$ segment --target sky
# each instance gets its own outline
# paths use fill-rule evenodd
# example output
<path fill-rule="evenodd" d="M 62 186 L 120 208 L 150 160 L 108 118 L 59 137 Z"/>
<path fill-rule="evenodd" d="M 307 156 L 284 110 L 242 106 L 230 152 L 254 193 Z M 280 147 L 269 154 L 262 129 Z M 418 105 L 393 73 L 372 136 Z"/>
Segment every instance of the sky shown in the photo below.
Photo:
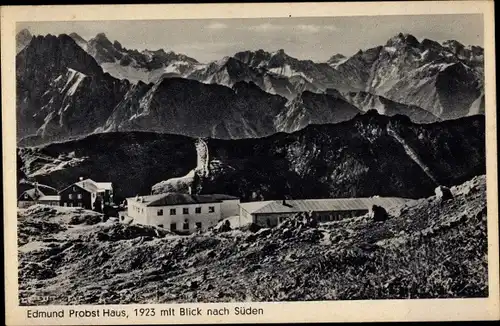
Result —
<path fill-rule="evenodd" d="M 373 16 L 341 17 L 314 17 L 230 19 L 213 19 L 105 21 L 33 22 L 18 23 L 17 31 L 25 28 L 35 35 L 58 34 L 75 32 L 87 40 L 102 32 L 112 41 L 117 40 L 127 49 L 152 50 L 162 48 L 166 51 L 172 51 L 185 54 L 202 62 L 208 62 L 246 50 L 256 50 L 261 49 L 271 52 L 282 49 L 290 55 L 299 59 L 308 59 L 318 62 L 324 62 L 333 55 L 339 53 L 349 56 L 360 50 L 385 44 L 389 38 L 401 32 L 411 34 L 421 41 L 425 38 L 441 42 L 450 39 L 454 39 L 466 45 L 483 45 L 483 19 L 481 14 L 444 15 Z"/>

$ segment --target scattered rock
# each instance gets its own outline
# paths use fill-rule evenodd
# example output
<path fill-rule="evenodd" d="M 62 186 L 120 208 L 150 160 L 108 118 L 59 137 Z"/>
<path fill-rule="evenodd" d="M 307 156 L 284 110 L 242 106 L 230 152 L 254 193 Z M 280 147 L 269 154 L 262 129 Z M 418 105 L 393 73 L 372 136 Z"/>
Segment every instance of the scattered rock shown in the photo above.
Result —
<path fill-rule="evenodd" d="M 197 289 L 199 285 L 198 282 L 199 281 L 193 280 L 187 282 L 187 287 L 192 290 Z"/>
<path fill-rule="evenodd" d="M 231 223 L 227 220 L 219 222 L 212 230 L 215 233 L 219 233 L 228 232 L 232 230 L 230 224 Z"/>
<path fill-rule="evenodd" d="M 444 201 L 448 200 L 453 198 L 453 196 L 450 189 L 447 187 L 443 186 L 439 186 L 435 188 L 435 192 L 436 198 L 441 200 Z"/>
<path fill-rule="evenodd" d="M 375 221 L 383 221 L 387 220 L 389 216 L 388 215 L 387 211 L 382 206 L 374 205 L 373 205 L 369 213 L 370 218 L 374 220 Z"/>
<path fill-rule="evenodd" d="M 269 228 L 263 228 L 259 230 L 254 234 L 258 237 L 261 238 L 262 238 L 266 237 L 271 234 L 271 229 Z"/>

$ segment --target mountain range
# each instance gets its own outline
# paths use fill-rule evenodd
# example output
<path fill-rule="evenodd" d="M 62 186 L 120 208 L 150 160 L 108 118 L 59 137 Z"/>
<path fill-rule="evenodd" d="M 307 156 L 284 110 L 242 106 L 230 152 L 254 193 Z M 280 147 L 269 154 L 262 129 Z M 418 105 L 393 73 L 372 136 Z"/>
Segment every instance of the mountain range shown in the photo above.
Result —
<path fill-rule="evenodd" d="M 337 53 L 324 63 L 296 59 L 281 50 L 270 53 L 263 50 L 240 52 L 213 62 L 202 63 L 185 55 L 163 50 L 128 50 L 117 41 L 112 42 L 102 33 L 87 41 L 76 33 L 56 36 L 50 35 L 33 37 L 26 29 L 17 35 L 16 77 L 17 81 L 17 138 L 21 146 L 34 145 L 80 137 L 99 132 L 122 131 L 150 131 L 179 134 L 194 137 L 233 139 L 268 136 L 278 132 L 292 132 L 316 123 L 337 123 L 350 119 L 358 113 L 374 109 L 385 115 L 404 114 L 414 122 L 427 123 L 484 113 L 483 67 L 484 61 L 483 49 L 475 46 L 466 47 L 454 40 L 440 43 L 425 39 L 421 42 L 409 34 L 397 34 L 384 45 L 358 52 L 349 58 Z"/>
<path fill-rule="evenodd" d="M 292 198 L 323 198 L 379 195 L 418 198 L 431 195 L 437 185 L 455 185 L 485 172 L 485 118 L 479 115 L 431 124 L 415 124 L 402 114 L 392 117 L 383 116 L 372 110 L 365 114 L 359 114 L 350 120 L 335 124 L 310 125 L 294 133 L 278 133 L 265 138 L 236 140 L 204 139 L 207 146 L 207 172 L 199 176 L 195 190 L 200 193 L 224 193 L 240 197 L 244 200 Z M 18 161 L 22 177 L 60 189 L 83 177 L 113 182 L 116 197 L 121 199 L 151 192 L 151 188 L 157 184 L 169 184 L 162 181 L 187 175 L 197 164 L 196 139 L 184 136 L 145 132 L 110 132 L 91 135 L 85 138 L 41 146 L 18 149 Z M 170 190 L 155 186 L 154 192 Z"/>

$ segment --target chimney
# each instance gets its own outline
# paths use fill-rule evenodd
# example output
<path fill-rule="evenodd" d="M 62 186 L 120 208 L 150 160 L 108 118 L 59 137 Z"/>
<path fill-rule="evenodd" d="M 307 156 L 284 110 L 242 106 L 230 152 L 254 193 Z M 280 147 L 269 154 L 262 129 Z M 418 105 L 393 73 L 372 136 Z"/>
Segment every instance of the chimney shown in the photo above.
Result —
<path fill-rule="evenodd" d="M 192 195 L 192 187 L 190 186 L 188 186 L 188 194 L 191 195 Z"/>
<path fill-rule="evenodd" d="M 286 200 L 287 199 L 283 198 L 282 203 L 285 207 L 287 205 Z"/>
<path fill-rule="evenodd" d="M 79 179 L 79 181 L 83 181 L 83 177 L 80 176 Z"/>

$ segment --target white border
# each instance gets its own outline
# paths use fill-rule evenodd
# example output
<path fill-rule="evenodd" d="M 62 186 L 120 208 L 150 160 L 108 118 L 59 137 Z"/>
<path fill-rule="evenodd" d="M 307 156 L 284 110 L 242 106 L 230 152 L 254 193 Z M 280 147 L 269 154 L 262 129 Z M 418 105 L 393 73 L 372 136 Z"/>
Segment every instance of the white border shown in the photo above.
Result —
<path fill-rule="evenodd" d="M 493 1 L 425 1 L 424 2 L 334 3 L 226 4 L 143 5 L 71 6 L 29 6 L 1 7 L 2 120 L 3 128 L 4 210 L 6 305 L 6 321 L 7 325 L 52 324 L 121 324 L 142 323 L 157 324 L 269 322 L 382 321 L 437 321 L 460 320 L 495 320 L 500 318 L 499 294 L 498 209 L 496 126 L 495 63 Z M 17 270 L 16 184 L 15 149 L 15 23 L 22 21 L 120 20 L 187 19 L 228 18 L 301 17 L 440 14 L 483 13 L 484 23 L 486 127 L 488 226 L 489 298 L 479 299 L 383 300 L 261 303 L 182 304 L 148 305 L 157 309 L 171 307 L 219 307 L 248 306 L 265 308 L 265 315 L 253 317 L 176 317 L 115 319 L 111 318 L 49 319 L 26 319 L 27 307 L 18 307 Z M 146 307 L 146 305 L 128 305 L 124 306 L 75 306 L 79 309 L 125 308 L 131 313 L 134 308 Z M 49 306 L 38 310 L 70 309 L 68 306 Z"/>

